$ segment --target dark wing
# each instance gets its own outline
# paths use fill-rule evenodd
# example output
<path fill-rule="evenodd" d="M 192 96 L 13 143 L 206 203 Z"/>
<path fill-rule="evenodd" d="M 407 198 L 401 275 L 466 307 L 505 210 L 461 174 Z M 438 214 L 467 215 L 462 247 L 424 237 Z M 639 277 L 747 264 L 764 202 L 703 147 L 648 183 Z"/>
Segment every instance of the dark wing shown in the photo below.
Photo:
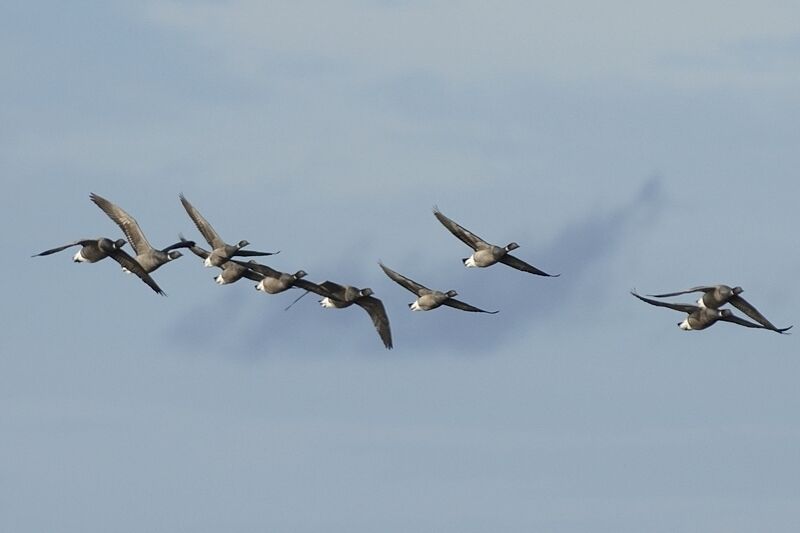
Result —
<path fill-rule="evenodd" d="M 263 277 L 265 276 L 271 278 L 278 279 L 281 275 L 281 273 L 277 271 L 266 265 L 261 264 L 254 261 L 247 262 L 235 260 L 229 260 L 232 262 L 246 268 L 259 274 Z"/>
<path fill-rule="evenodd" d="M 165 295 L 165 294 L 150 275 L 146 272 L 136 260 L 124 251 L 120 249 L 117 249 L 112 252 L 109 255 L 123 267 L 137 276 L 158 294 Z"/>
<path fill-rule="evenodd" d="M 411 292 L 419 296 L 430 293 L 432 291 L 424 286 L 396 272 L 379 262 L 379 266 L 387 275 L 391 279 Z"/>
<path fill-rule="evenodd" d="M 242 274 L 242 276 L 253 281 L 259 282 L 263 280 L 265 276 L 248 268 L 246 268 Z M 223 268 L 229 263 L 224 263 Z"/>
<path fill-rule="evenodd" d="M 32 255 L 31 257 L 41 256 L 45 256 L 62 251 L 68 248 L 79 245 L 84 246 L 92 243 L 96 243 L 96 240 L 82 240 L 78 241 L 54 248 Z"/>
<path fill-rule="evenodd" d="M 202 248 L 196 245 L 194 241 L 190 241 L 184 238 L 183 234 L 179 235 L 180 243 L 185 243 L 191 252 L 203 259 L 206 259 L 211 253 Z"/>
<path fill-rule="evenodd" d="M 689 293 L 698 292 L 707 292 L 715 289 L 715 286 L 698 286 L 675 292 L 669 293 L 648 295 L 648 296 L 660 298 L 676 296 Z"/>
<path fill-rule="evenodd" d="M 233 254 L 233 256 L 249 257 L 262 256 L 267 256 L 274 255 L 280 253 L 280 251 L 274 252 L 261 252 L 248 250 L 244 250 L 240 249 Z"/>
<path fill-rule="evenodd" d="M 153 248 L 144 235 L 135 219 L 122 209 L 106 199 L 94 193 L 90 193 L 90 199 L 102 210 L 120 227 L 136 254 L 142 254 Z"/>
<path fill-rule="evenodd" d="M 341 301 L 345 301 L 345 293 L 346 291 L 345 287 L 334 282 L 326 281 L 318 285 L 321 289 L 325 291 L 325 294 L 318 292 L 316 293 L 318 294 L 335 299 Z"/>
<path fill-rule="evenodd" d="M 486 311 L 481 309 L 465 303 L 459 300 L 453 298 L 449 298 L 441 304 L 447 306 L 464 311 L 486 313 L 491 314 L 495 314 L 500 311 Z"/>
<path fill-rule="evenodd" d="M 195 224 L 197 228 L 212 248 L 215 249 L 225 246 L 225 244 L 213 228 L 194 206 L 180 193 L 180 200 L 186 211 Z"/>
<path fill-rule="evenodd" d="M 700 309 L 698 306 L 689 304 L 677 304 L 665 302 L 658 301 L 643 297 L 639 295 L 635 292 L 631 291 L 632 295 L 645 302 L 655 306 L 664 307 L 690 314 Z"/>
<path fill-rule="evenodd" d="M 509 254 L 507 254 L 500 259 L 501 263 L 521 271 L 542 276 L 553 277 L 557 277 L 561 274 L 551 275 Z"/>
<path fill-rule="evenodd" d="M 196 246 L 196 242 L 188 240 L 181 238 L 181 241 L 168 246 L 160 250 L 162 252 L 169 252 L 169 251 L 181 248 L 191 248 Z"/>
<path fill-rule="evenodd" d="M 381 300 L 371 296 L 367 296 L 356 299 L 355 303 L 367 311 L 382 341 L 387 349 L 393 349 L 390 326 L 387 314 Z"/>
<path fill-rule="evenodd" d="M 732 323 L 746 327 L 752 328 L 765 329 L 772 329 L 756 323 L 751 322 L 735 315 L 731 314 L 730 316 L 724 317 L 719 317 L 718 320 Z M 776 329 L 774 330 L 782 332 L 786 330 L 779 330 Z"/>
<path fill-rule="evenodd" d="M 461 226 L 441 213 L 435 206 L 433 211 L 435 216 L 449 231 L 463 242 L 475 250 L 486 248 L 490 246 L 490 244 L 471 232 Z"/>
<path fill-rule="evenodd" d="M 293 286 L 311 292 L 324 296 L 327 296 L 327 294 L 323 294 L 324 290 L 317 284 L 307 280 L 303 279 L 298 279 L 294 281 Z"/>
<path fill-rule="evenodd" d="M 328 297 L 333 298 L 333 295 L 326 289 L 323 286 L 304 279 L 299 279 L 294 282 L 293 286 L 303 289 L 309 292 L 312 292 L 319 295 L 323 297 Z"/>
<path fill-rule="evenodd" d="M 728 300 L 731 304 L 764 327 L 776 331 L 784 331 L 790 328 L 780 329 L 776 327 L 759 312 L 759 311 L 743 298 L 739 295 L 734 295 Z"/>

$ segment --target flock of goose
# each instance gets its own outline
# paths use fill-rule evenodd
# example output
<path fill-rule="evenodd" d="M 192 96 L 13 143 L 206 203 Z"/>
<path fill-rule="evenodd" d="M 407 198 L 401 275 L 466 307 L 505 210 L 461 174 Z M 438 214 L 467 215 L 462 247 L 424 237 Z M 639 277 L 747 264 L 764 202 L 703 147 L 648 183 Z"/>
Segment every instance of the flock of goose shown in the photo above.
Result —
<path fill-rule="evenodd" d="M 307 274 L 302 270 L 292 273 L 280 272 L 252 259 L 245 261 L 234 259 L 238 257 L 262 257 L 280 253 L 243 250 L 250 242 L 242 240 L 235 244 L 227 244 L 182 193 L 179 200 L 210 248 L 210 252 L 180 235 L 180 241 L 163 248 L 154 248 L 148 241 L 136 220 L 120 207 L 92 192 L 89 198 L 119 226 L 126 238 L 113 240 L 105 237 L 79 240 L 38 253 L 33 257 L 50 255 L 75 246 L 82 246 L 73 257 L 74 262 L 94 263 L 109 257 L 119 263 L 124 270 L 137 276 L 155 292 L 165 295 L 150 274 L 163 265 L 182 256 L 179 249 L 186 248 L 202 259 L 205 266 L 222 269 L 215 281 L 222 286 L 244 278 L 256 281 L 256 290 L 275 295 L 294 287 L 305 291 L 299 298 L 310 292 L 321 296 L 319 303 L 326 308 L 344 308 L 356 304 L 368 313 L 385 347 L 390 350 L 393 346 L 389 320 L 382 301 L 374 296 L 372 289 L 339 284 L 331 281 L 316 283 L 304 279 Z M 741 296 L 742 288 L 723 285 L 694 287 L 676 292 L 653 295 L 648 299 L 632 291 L 633 296 L 651 305 L 673 309 L 687 314 L 687 318 L 678 324 L 682 330 L 704 330 L 720 320 L 751 328 L 767 329 L 782 334 L 793 327 L 777 328 Z M 434 215 L 444 227 L 473 250 L 471 256 L 461 259 L 465 267 L 485 268 L 500 263 L 521 271 L 540 276 L 555 277 L 510 254 L 520 246 L 514 241 L 503 247 L 491 244 L 469 231 L 434 208 Z M 388 277 L 418 297 L 407 306 L 413 311 L 428 311 L 443 306 L 470 312 L 493 314 L 498 311 L 486 311 L 456 299 L 457 292 L 433 290 L 379 263 L 380 267 Z M 666 302 L 659 299 L 686 294 L 700 291 L 704 295 L 694 304 L 679 304 Z M 756 322 L 751 322 L 735 315 L 730 309 L 720 309 L 728 302 Z M 130 255 L 121 248 L 128 242 L 136 255 Z"/>

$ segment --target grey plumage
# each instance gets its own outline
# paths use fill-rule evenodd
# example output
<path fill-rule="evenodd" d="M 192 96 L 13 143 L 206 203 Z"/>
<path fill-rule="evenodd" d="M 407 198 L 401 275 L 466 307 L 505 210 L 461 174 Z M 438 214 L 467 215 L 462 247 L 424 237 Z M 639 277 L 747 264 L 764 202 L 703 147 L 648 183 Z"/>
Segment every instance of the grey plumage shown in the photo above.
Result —
<path fill-rule="evenodd" d="M 154 271 L 164 264 L 182 256 L 178 248 L 187 248 L 194 245 L 194 241 L 184 241 L 175 243 L 163 249 L 155 249 L 148 241 L 136 220 L 123 209 L 106 199 L 92 192 L 89 198 L 116 223 L 124 233 L 136 255 L 134 259 L 141 265 L 145 272 L 150 273 Z"/>
<path fill-rule="evenodd" d="M 518 243 L 512 242 L 504 247 L 492 245 L 444 215 L 434 206 L 434 215 L 451 233 L 474 250 L 472 256 L 462 259 L 464 266 L 484 268 L 499 262 L 518 270 L 541 276 L 552 277 L 559 276 L 549 274 L 507 253 L 519 247 Z"/>
<path fill-rule="evenodd" d="M 224 263 L 235 256 L 249 256 L 247 257 L 273 255 L 280 252 L 266 252 L 246 251 L 241 249 L 250 244 L 247 240 L 241 240 L 235 245 L 226 244 L 208 222 L 192 204 L 187 200 L 183 194 L 180 194 L 180 199 L 183 206 L 197 228 L 211 247 L 212 248 L 204 262 L 207 267 L 214 266 L 221 267 Z"/>
<path fill-rule="evenodd" d="M 77 262 L 95 263 L 109 256 L 124 268 L 138 277 L 158 294 L 165 295 L 159 286 L 134 258 L 121 249 L 125 245 L 126 241 L 122 239 L 113 240 L 103 237 L 96 239 L 85 239 L 77 241 L 41 252 L 32 257 L 45 256 L 62 251 L 73 246 L 82 246 L 72 259 Z"/>
<path fill-rule="evenodd" d="M 663 307 L 686 313 L 687 317 L 684 322 L 678 324 L 682 329 L 689 330 L 702 330 L 709 327 L 718 321 L 724 321 L 751 328 L 766 329 L 783 334 L 792 327 L 778 329 L 766 327 L 760 324 L 751 322 L 736 316 L 728 309 L 718 309 L 689 304 L 680 304 L 664 302 L 643 297 L 631 290 L 631 294 L 642 301 L 654 306 Z"/>
<path fill-rule="evenodd" d="M 495 314 L 499 311 L 486 311 L 463 302 L 454 298 L 458 293 L 452 289 L 446 292 L 432 290 L 400 274 L 379 262 L 379 265 L 389 278 L 408 290 L 418 296 L 417 300 L 407 305 L 413 310 L 419 310 L 426 311 L 435 309 L 443 305 L 464 311 Z"/>
<path fill-rule="evenodd" d="M 697 301 L 698 305 L 714 309 L 717 309 L 723 305 L 729 303 L 766 328 L 776 331 L 784 331 L 790 328 L 777 328 L 753 306 L 740 295 L 744 290 L 738 286 L 732 287 L 720 284 L 721 285 L 698 286 L 674 292 L 652 295 L 648 295 L 657 298 L 662 298 L 697 292 L 702 292 L 703 296 Z"/>
<path fill-rule="evenodd" d="M 342 285 L 330 281 L 326 281 L 320 284 L 309 283 L 307 290 L 323 297 L 319 302 L 323 307 L 340 309 L 348 307 L 355 303 L 367 312 L 386 349 L 392 349 L 393 345 L 389 320 L 381 300 L 373 296 L 373 291 L 369 288 L 359 289 L 355 287 Z"/>

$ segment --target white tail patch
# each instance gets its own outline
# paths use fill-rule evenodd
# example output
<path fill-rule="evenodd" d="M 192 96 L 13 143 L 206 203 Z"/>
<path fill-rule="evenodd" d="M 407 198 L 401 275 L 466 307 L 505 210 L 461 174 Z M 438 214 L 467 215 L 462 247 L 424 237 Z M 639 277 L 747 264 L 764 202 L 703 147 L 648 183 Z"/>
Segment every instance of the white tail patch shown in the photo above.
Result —
<path fill-rule="evenodd" d="M 215 282 L 220 285 L 227 284 L 222 274 L 220 274 L 215 278 Z"/>
<path fill-rule="evenodd" d="M 687 318 L 682 322 L 679 325 L 680 329 L 687 331 L 693 330 Z"/>
<path fill-rule="evenodd" d="M 80 250 L 74 255 L 73 260 L 76 262 L 87 262 L 87 260 L 82 254 L 82 250 Z"/>
<path fill-rule="evenodd" d="M 465 267 L 470 268 L 477 268 L 478 266 L 476 263 L 474 258 L 474 254 L 467 258 L 464 262 Z"/>
<path fill-rule="evenodd" d="M 319 302 L 322 307 L 327 308 L 334 308 L 335 306 L 329 297 L 323 297 Z"/>
<path fill-rule="evenodd" d="M 211 262 L 211 256 L 209 253 L 209 256 L 205 258 L 204 262 L 204 266 L 207 267 L 211 267 L 213 266 Z"/>
<path fill-rule="evenodd" d="M 702 308 L 707 308 L 706 304 L 704 302 L 702 297 L 696 301 L 697 305 Z"/>
<path fill-rule="evenodd" d="M 416 301 L 414 301 L 410 306 L 411 311 L 424 311 L 424 309 L 419 306 L 418 300 Z"/>
<path fill-rule="evenodd" d="M 267 292 L 264 285 L 264 280 L 260 280 L 256 286 L 256 290 L 264 292 Z"/>

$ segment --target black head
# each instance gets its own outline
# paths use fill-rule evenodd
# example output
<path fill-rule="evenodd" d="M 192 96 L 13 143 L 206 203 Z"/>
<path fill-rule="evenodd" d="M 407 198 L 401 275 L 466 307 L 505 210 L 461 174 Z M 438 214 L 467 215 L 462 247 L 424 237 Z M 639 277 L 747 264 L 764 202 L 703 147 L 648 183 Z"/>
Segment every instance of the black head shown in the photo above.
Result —
<path fill-rule="evenodd" d="M 727 309 L 723 309 L 719 311 L 719 317 L 729 317 L 733 316 L 733 312 L 731 310 Z"/>
<path fill-rule="evenodd" d="M 123 247 L 126 243 L 127 242 L 123 239 L 117 239 L 114 243 L 114 247 L 117 249 L 119 249 Z"/>
<path fill-rule="evenodd" d="M 744 291 L 743 290 L 742 287 L 738 286 L 732 289 L 733 294 L 736 295 L 737 295 Z"/>
<path fill-rule="evenodd" d="M 445 294 L 447 297 L 452 298 L 458 295 L 457 291 L 453 290 L 448 290 Z"/>
<path fill-rule="evenodd" d="M 176 250 L 171 250 L 173 251 L 168 252 L 168 260 L 174 260 L 180 257 L 182 257 L 182 253 L 181 252 Z"/>
<path fill-rule="evenodd" d="M 246 240 L 242 240 L 237 244 L 238 248 L 242 248 L 249 245 L 250 243 Z"/>
<path fill-rule="evenodd" d="M 515 242 L 510 242 L 505 248 L 506 251 L 508 252 L 513 250 L 519 248 L 519 245 Z"/>
<path fill-rule="evenodd" d="M 300 279 L 308 275 L 307 274 L 304 270 L 299 270 L 294 274 L 294 278 L 296 279 Z"/>
<path fill-rule="evenodd" d="M 364 288 L 359 291 L 359 296 L 364 297 L 365 297 L 369 296 L 373 294 L 373 290 L 370 288 Z"/>

